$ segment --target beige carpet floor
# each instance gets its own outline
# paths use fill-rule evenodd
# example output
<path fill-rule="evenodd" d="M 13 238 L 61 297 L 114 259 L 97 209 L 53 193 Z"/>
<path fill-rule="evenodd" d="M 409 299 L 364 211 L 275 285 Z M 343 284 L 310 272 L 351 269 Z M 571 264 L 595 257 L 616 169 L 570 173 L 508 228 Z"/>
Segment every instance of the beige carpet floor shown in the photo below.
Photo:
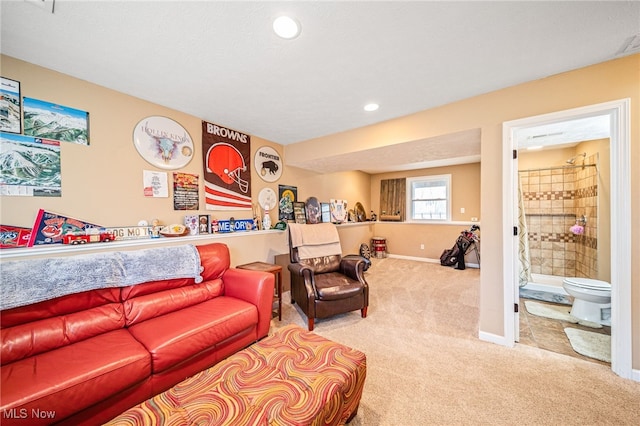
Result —
<path fill-rule="evenodd" d="M 314 331 L 320 335 L 363 351 L 367 356 L 367 377 L 358 415 L 350 424 L 355 426 L 398 425 L 640 425 L 640 383 L 618 377 L 606 366 L 523 345 L 509 348 L 478 340 L 479 304 L 479 270 L 469 268 L 462 271 L 433 264 L 392 258 L 375 259 L 366 274 L 370 289 L 369 317 L 362 319 L 359 311 L 317 321 Z M 291 301 L 288 293 L 283 298 L 283 321 L 272 320 L 272 332 L 285 324 L 295 323 L 306 328 L 306 318 Z"/>

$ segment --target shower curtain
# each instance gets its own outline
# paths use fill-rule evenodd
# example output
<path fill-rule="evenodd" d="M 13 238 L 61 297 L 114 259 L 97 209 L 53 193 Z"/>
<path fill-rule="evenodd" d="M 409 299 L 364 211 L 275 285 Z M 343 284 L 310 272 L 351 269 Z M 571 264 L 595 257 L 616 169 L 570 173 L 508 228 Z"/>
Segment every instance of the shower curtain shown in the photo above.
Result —
<path fill-rule="evenodd" d="M 528 232 L 525 213 L 524 202 L 521 180 L 519 175 L 518 184 L 518 222 L 519 228 L 519 262 L 520 266 L 519 271 L 519 287 L 524 287 L 527 283 L 531 281 L 531 271 L 529 247 Z"/>

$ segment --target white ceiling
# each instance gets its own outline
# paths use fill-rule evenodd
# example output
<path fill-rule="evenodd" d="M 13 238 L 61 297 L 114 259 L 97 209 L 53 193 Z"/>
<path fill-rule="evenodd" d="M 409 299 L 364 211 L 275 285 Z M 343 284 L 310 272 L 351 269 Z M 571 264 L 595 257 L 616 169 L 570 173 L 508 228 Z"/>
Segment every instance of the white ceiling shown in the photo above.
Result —
<path fill-rule="evenodd" d="M 517 147 L 522 148 L 541 147 L 544 149 L 550 148 L 554 149 L 576 145 L 582 141 L 609 138 L 611 134 L 610 115 L 600 115 L 598 116 L 580 118 L 522 129 L 518 130 L 516 135 Z"/>
<path fill-rule="evenodd" d="M 563 2 L 479 2 L 367 1 L 353 2 L 132 1 L 4 0 L 0 4 L 2 53 L 165 106 L 284 145 L 368 125 L 536 79 L 616 58 L 634 51 L 622 51 L 640 33 L 640 1 Z M 429 164 L 439 165 L 447 158 L 479 158 L 479 138 L 460 144 L 459 134 L 399 145 L 392 154 L 387 147 L 345 156 L 330 156 L 318 171 L 353 169 L 355 159 L 360 170 L 379 171 L 389 169 L 389 158 L 397 158 L 401 152 L 416 153 L 393 169 Z M 272 20 L 285 12 L 295 17 L 302 25 L 302 34 L 294 40 L 281 40 L 271 30 Z M 377 101 L 381 109 L 365 113 L 364 104 Z"/>

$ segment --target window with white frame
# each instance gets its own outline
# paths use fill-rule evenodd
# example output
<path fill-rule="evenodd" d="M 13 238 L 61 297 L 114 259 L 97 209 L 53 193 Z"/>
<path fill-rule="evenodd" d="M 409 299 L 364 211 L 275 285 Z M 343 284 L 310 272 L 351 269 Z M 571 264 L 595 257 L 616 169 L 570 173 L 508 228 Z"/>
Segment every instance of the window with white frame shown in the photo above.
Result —
<path fill-rule="evenodd" d="M 451 175 L 445 175 L 427 176 L 407 178 L 407 209 L 410 220 L 417 221 L 449 221 L 451 218 L 451 211 L 450 207 L 451 203 L 450 197 Z"/>

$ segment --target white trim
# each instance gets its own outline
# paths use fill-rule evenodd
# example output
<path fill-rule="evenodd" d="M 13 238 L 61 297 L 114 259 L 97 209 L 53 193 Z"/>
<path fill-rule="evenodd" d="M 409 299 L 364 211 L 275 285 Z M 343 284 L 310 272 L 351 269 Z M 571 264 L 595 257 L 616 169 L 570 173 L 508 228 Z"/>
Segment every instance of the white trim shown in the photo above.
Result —
<path fill-rule="evenodd" d="M 517 170 L 515 170 L 513 156 L 514 144 L 513 140 L 515 129 L 506 121 L 503 125 L 503 157 L 502 162 L 503 174 L 502 178 L 503 214 L 503 222 L 505 226 L 503 230 L 503 257 L 504 261 L 503 268 L 503 323 L 504 336 L 507 346 L 514 346 L 519 336 L 519 313 L 514 311 L 514 305 L 519 302 L 519 295 L 515 295 L 514 280 L 518 271 L 516 251 L 517 247 L 517 238 L 512 230 L 517 225 L 514 202 L 517 198 L 515 181 L 517 177 Z"/>
<path fill-rule="evenodd" d="M 406 179 L 406 185 L 407 189 L 406 194 L 406 208 L 408 220 L 414 223 L 427 223 L 431 224 L 436 223 L 446 223 L 451 222 L 452 213 L 451 209 L 452 201 L 452 194 L 451 189 L 452 179 L 451 174 L 443 174 L 439 175 L 432 175 L 408 177 Z M 415 182 L 423 182 L 426 181 L 446 181 L 446 219 L 413 219 L 413 191 L 412 184 Z"/>
<path fill-rule="evenodd" d="M 428 263 L 440 263 L 440 259 L 427 258 L 421 257 L 411 256 L 392 254 L 388 253 L 390 254 L 386 255 L 390 258 L 395 258 L 399 259 L 416 261 Z"/>
<path fill-rule="evenodd" d="M 384 221 L 368 222 L 370 223 L 390 225 L 408 225 L 406 224 L 415 225 L 424 225 L 428 226 L 439 225 L 468 226 L 475 225 L 481 226 L 481 222 L 477 221 L 474 222 L 470 221 L 432 221 L 428 222 L 422 221 L 412 221 L 409 220 L 405 221 Z"/>
<path fill-rule="evenodd" d="M 440 259 L 427 258 L 411 256 L 391 254 L 387 254 L 389 258 L 396 258 L 400 259 L 418 261 L 428 263 L 435 263 L 440 264 Z M 465 266 L 468 268 L 472 268 L 479 269 L 481 265 L 473 263 L 465 262 Z"/>
<path fill-rule="evenodd" d="M 372 221 L 365 221 L 363 222 L 344 222 L 339 224 L 335 224 L 337 228 L 360 226 L 370 225 L 378 222 Z"/>
<path fill-rule="evenodd" d="M 514 342 L 504 338 L 503 336 L 496 335 L 491 333 L 480 331 L 479 334 L 479 339 L 490 343 L 494 343 L 503 346 L 511 347 L 515 346 Z"/>
<path fill-rule="evenodd" d="M 277 230 L 257 230 L 255 231 L 243 231 L 212 234 L 206 234 L 190 236 L 166 238 L 166 237 L 155 238 L 137 239 L 78 245 L 52 244 L 28 248 L 3 249 L 0 253 L 0 260 L 35 257 L 45 255 L 47 256 L 74 253 L 72 254 L 82 254 L 94 251 L 102 251 L 111 249 L 118 250 L 124 248 L 142 248 L 150 246 L 175 245 L 181 243 L 223 239 L 248 236 L 281 233 L 285 231 Z"/>
<path fill-rule="evenodd" d="M 612 329 L 612 370 L 621 377 L 632 378 L 632 344 L 631 265 L 631 207 L 630 203 L 631 197 L 631 168 L 630 159 L 631 155 L 630 138 L 630 99 L 609 104 L 611 120 L 611 206 L 615 206 L 611 212 L 611 264 L 616 266 L 611 269 L 612 297 L 612 315 L 611 319 Z"/>
<path fill-rule="evenodd" d="M 611 233 L 611 252 L 612 264 L 617 266 L 611 270 L 612 296 L 612 370 L 621 377 L 640 381 L 638 371 L 632 369 L 631 275 L 631 240 L 629 230 L 631 225 L 630 138 L 630 98 L 619 100 L 511 121 L 503 123 L 503 218 L 507 225 L 503 230 L 503 254 L 504 264 L 503 277 L 504 307 L 503 316 L 505 341 L 509 347 L 516 341 L 513 305 L 517 301 L 514 290 L 517 278 L 515 237 L 512 228 L 516 223 L 514 194 L 516 189 L 512 153 L 516 146 L 512 136 L 520 129 L 572 119 L 592 116 L 607 115 L 611 117 Z"/>

